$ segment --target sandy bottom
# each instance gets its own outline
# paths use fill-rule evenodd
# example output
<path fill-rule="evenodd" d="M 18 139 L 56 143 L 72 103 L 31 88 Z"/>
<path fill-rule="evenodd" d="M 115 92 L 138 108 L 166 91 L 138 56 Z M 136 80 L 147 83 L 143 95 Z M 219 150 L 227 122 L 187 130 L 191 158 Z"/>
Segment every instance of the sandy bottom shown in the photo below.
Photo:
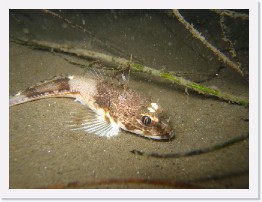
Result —
<path fill-rule="evenodd" d="M 16 106 L 10 108 L 10 132 L 9 136 L 10 162 L 9 166 L 10 188 L 67 188 L 71 186 L 75 188 L 190 188 L 249 188 L 249 154 L 248 139 L 225 148 L 204 154 L 187 157 L 163 159 L 136 155 L 130 152 L 135 149 L 146 152 L 167 153 L 183 152 L 206 147 L 227 141 L 232 138 L 248 132 L 248 108 L 209 98 L 189 92 L 188 96 L 182 88 L 150 78 L 145 75 L 137 74 L 131 77 L 130 87 L 159 101 L 164 109 L 168 110 L 176 132 L 175 138 L 166 142 L 156 141 L 144 138 L 122 131 L 119 136 L 107 139 L 80 131 L 70 131 L 64 122 L 68 120 L 69 113 L 78 108 L 79 104 L 70 99 L 62 98 L 45 99 Z M 61 57 L 53 53 L 36 50 L 10 42 L 10 96 L 42 80 L 51 78 L 56 75 L 66 74 L 83 75 L 83 70 L 77 66 L 69 63 Z M 145 51 L 143 44 L 153 44 L 141 30 L 141 39 L 135 38 L 137 44 L 130 42 L 130 47 L 143 47 L 139 52 L 133 49 L 137 56 L 141 56 L 145 62 L 155 66 L 159 63 L 170 67 L 171 63 L 175 66 L 184 60 L 187 64 L 192 59 L 189 70 L 180 66 L 180 70 L 194 72 L 193 64 L 200 69 L 211 68 L 214 62 L 198 64 L 186 52 L 181 51 L 178 59 L 168 57 L 171 62 L 164 59 L 165 53 L 161 54 L 149 48 Z M 224 68 L 218 77 L 203 84 L 210 86 L 215 86 L 220 89 L 243 97 L 248 96 L 248 84 L 238 75 L 230 69 Z M 15 27 L 17 21 L 11 19 L 10 31 L 18 36 L 20 32 L 28 33 L 23 26 L 35 34 L 31 24 L 26 23 L 38 23 L 38 21 L 31 22 L 25 16 L 15 13 L 16 17 L 20 17 L 24 24 Z M 148 62 L 150 54 L 158 61 Z M 116 32 L 110 40 L 119 39 L 114 35 L 118 33 L 124 38 L 121 32 Z M 74 44 L 78 45 L 82 43 L 77 39 Z M 74 61 L 78 59 L 66 56 Z M 60 26 L 60 22 L 55 21 L 56 25 Z M 116 26 L 124 26 L 120 22 Z M 124 49 L 127 44 L 122 44 Z"/>

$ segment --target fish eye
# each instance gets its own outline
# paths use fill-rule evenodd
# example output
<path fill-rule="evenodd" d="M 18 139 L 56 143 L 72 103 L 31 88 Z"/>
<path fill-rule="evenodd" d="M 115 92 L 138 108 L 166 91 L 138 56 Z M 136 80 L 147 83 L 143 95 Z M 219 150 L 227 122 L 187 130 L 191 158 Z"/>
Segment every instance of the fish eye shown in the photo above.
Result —
<path fill-rule="evenodd" d="M 145 125 L 149 125 L 151 122 L 151 118 L 147 116 L 143 116 L 142 119 L 141 119 L 143 124 Z"/>

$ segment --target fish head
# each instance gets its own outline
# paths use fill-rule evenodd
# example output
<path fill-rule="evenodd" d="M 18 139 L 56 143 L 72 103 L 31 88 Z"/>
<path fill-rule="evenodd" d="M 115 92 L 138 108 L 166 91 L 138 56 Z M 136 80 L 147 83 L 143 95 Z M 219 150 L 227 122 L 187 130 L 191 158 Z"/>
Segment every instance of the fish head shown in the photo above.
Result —
<path fill-rule="evenodd" d="M 159 140 L 166 140 L 170 139 L 174 137 L 174 132 L 170 119 L 167 115 L 158 104 L 154 103 L 150 103 L 148 107 L 145 109 L 140 110 L 142 111 L 135 113 L 137 114 L 133 117 L 129 117 L 129 119 L 128 124 L 125 124 L 124 129 L 131 132 L 142 136 L 147 138 Z"/>

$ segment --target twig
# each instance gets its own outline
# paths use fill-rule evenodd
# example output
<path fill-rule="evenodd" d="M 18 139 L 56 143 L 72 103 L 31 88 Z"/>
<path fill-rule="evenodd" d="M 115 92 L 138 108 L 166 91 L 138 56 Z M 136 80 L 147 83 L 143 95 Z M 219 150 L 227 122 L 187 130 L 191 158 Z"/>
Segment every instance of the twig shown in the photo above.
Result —
<path fill-rule="evenodd" d="M 237 12 L 229 10 L 219 9 L 209 9 L 212 11 L 222 16 L 225 16 L 235 19 L 239 18 L 243 20 L 247 20 L 249 19 L 249 15 L 248 15 L 244 13 Z"/>
<path fill-rule="evenodd" d="M 117 66 L 123 65 L 129 65 L 133 71 L 138 71 L 143 72 L 157 77 L 161 77 L 167 80 L 192 90 L 201 94 L 216 97 L 220 99 L 228 102 L 235 103 L 241 105 L 248 105 L 248 100 L 214 89 L 200 85 L 196 83 L 178 76 L 176 76 L 171 73 L 160 71 L 147 66 L 136 63 L 131 62 L 124 58 L 116 57 L 102 53 L 85 49 L 71 48 L 63 45 L 50 42 L 34 40 L 28 41 L 11 37 L 11 41 L 21 44 L 29 46 L 35 48 L 57 52 L 60 52 L 74 55 L 88 59 L 99 60 L 106 64 Z"/>
<path fill-rule="evenodd" d="M 93 37 L 95 37 L 91 32 L 79 25 L 74 23 L 66 18 L 65 18 L 58 14 L 52 11 L 45 9 L 42 10 L 42 11 L 47 14 L 51 15 L 51 16 L 59 19 L 65 22 L 71 26 L 80 30 L 84 32 L 85 33 L 87 33 Z"/>
<path fill-rule="evenodd" d="M 227 32 L 228 28 L 225 23 L 225 18 L 222 14 L 222 16 L 220 16 L 220 25 L 222 32 L 222 36 L 223 34 L 222 40 L 224 40 L 229 46 L 229 53 L 231 54 L 232 58 L 234 58 L 237 63 L 240 66 L 241 65 L 237 56 L 237 54 L 232 41 L 229 38 Z"/>
<path fill-rule="evenodd" d="M 160 158 L 176 158 L 192 156 L 206 153 L 215 151 L 221 149 L 226 148 L 224 147 L 230 146 L 234 144 L 242 141 L 248 139 L 248 133 L 237 137 L 235 137 L 225 142 L 221 143 L 211 146 L 205 148 L 192 150 L 187 152 L 175 153 L 160 154 L 158 153 L 146 153 L 138 150 L 134 150 L 130 151 L 131 153 L 144 156 Z"/>
<path fill-rule="evenodd" d="M 245 76 L 244 72 L 241 70 L 241 66 L 237 64 L 231 60 L 224 54 L 218 50 L 218 49 L 205 39 L 206 38 L 190 24 L 189 24 L 179 12 L 177 9 L 173 9 L 173 12 L 174 14 L 181 23 L 181 24 L 185 26 L 185 28 L 189 30 L 193 36 L 199 40 L 209 49 L 222 61 L 228 66 L 232 68 L 237 72 L 243 76 Z"/>

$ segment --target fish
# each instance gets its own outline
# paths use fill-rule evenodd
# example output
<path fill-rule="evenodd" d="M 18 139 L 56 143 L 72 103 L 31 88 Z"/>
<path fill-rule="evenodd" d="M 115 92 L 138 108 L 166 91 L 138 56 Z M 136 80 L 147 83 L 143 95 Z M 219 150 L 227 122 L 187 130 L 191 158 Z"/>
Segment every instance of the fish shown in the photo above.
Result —
<path fill-rule="evenodd" d="M 78 117 L 77 113 L 71 117 L 73 119 L 68 124 L 72 130 L 83 130 L 89 133 L 104 137 L 112 137 L 118 135 L 122 129 L 123 130 L 147 138 L 158 140 L 168 140 L 174 137 L 174 131 L 172 125 L 171 127 L 170 119 L 164 111 L 162 107 L 156 102 L 151 102 L 151 99 L 140 93 L 122 84 L 111 76 L 97 72 L 92 76 L 66 75 L 56 76 L 51 79 L 42 81 L 17 93 L 17 94 L 9 98 L 9 107 L 11 107 L 36 100 L 48 98 L 71 98 L 78 102 L 83 106 L 84 110 Z"/>

